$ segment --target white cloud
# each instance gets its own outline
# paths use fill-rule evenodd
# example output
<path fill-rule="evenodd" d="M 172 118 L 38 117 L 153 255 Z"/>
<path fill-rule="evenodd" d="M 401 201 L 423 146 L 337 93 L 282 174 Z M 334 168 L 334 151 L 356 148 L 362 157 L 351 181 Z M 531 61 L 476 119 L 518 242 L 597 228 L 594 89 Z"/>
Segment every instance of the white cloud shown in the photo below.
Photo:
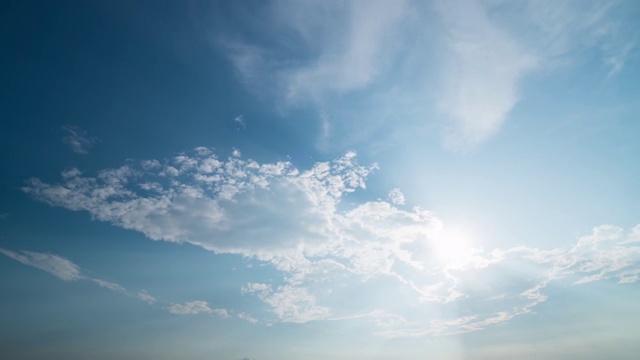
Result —
<path fill-rule="evenodd" d="M 249 314 L 242 312 L 237 314 L 237 317 L 250 323 L 255 324 L 259 322 L 259 321 Z"/>
<path fill-rule="evenodd" d="M 472 146 L 496 133 L 518 100 L 518 83 L 522 77 L 536 66 L 537 59 L 513 39 L 506 31 L 490 21 L 486 8 L 481 2 L 471 1 L 450 1 L 439 3 L 439 11 L 445 24 L 445 31 L 448 38 L 448 53 L 444 68 L 444 90 L 439 102 L 441 111 L 447 116 L 451 126 L 447 139 L 448 145 L 458 148 Z"/>
<path fill-rule="evenodd" d="M 214 308 L 210 308 L 207 302 L 200 300 L 195 300 L 197 301 L 186 302 L 183 304 L 174 304 L 168 307 L 168 311 L 173 314 L 182 315 L 192 315 L 204 313 L 207 314 L 213 314 L 217 315 L 221 317 L 228 318 L 229 314 L 227 310 L 223 309 Z"/>
<path fill-rule="evenodd" d="M 486 139 L 498 131 L 520 98 L 519 86 L 523 79 L 534 70 L 544 70 L 550 74 L 556 69 L 562 70 L 584 57 L 587 51 L 595 53 L 601 58 L 603 65 L 610 68 L 609 77 L 619 73 L 640 39 L 640 32 L 618 15 L 625 8 L 624 2 L 530 0 L 517 6 L 509 2 L 460 1 L 440 2 L 438 7 L 445 24 L 444 30 L 448 38 L 449 53 L 444 64 L 444 89 L 439 102 L 441 110 L 448 118 L 451 126 L 446 140 L 448 145 L 458 148 L 472 146 Z M 463 6 L 466 11 L 459 11 Z"/>
<path fill-rule="evenodd" d="M 560 2 L 547 0 L 527 2 L 526 11 L 526 26 L 535 29 L 536 39 L 524 39 L 551 62 L 566 58 L 570 61 L 586 49 L 595 50 L 605 66 L 610 67 L 609 76 L 613 76 L 621 71 L 632 52 L 637 46 L 640 39 L 640 31 L 632 24 L 626 23 L 624 17 L 620 15 L 630 10 L 628 6 L 634 7 L 633 2 L 617 1 L 605 2 L 589 0 L 585 1 L 566 1 Z"/>
<path fill-rule="evenodd" d="M 65 281 L 74 281 L 82 279 L 85 279 L 81 272 L 80 268 L 72 262 L 62 257 L 55 255 L 23 250 L 18 252 L 0 248 L 0 253 L 22 263 L 39 269 L 49 273 Z"/>
<path fill-rule="evenodd" d="M 424 133 L 425 123 L 444 125 L 445 145 L 456 150 L 475 146 L 498 132 L 522 97 L 521 84 L 532 73 L 553 76 L 554 72 L 572 65 L 587 52 L 596 52 L 611 77 L 623 70 L 625 62 L 635 54 L 640 35 L 632 20 L 621 15 L 632 2 L 573 1 L 532 0 L 517 4 L 511 2 L 454 0 L 433 2 L 405 1 L 359 1 L 345 2 L 323 1 L 274 1 L 264 12 L 252 17 L 261 20 L 253 26 L 270 29 L 271 35 L 268 45 L 230 37 L 218 41 L 237 70 L 247 87 L 261 96 L 274 96 L 279 109 L 310 104 L 316 108 L 321 132 L 319 146 L 331 141 L 353 145 L 354 141 L 371 144 L 371 133 L 380 136 L 379 127 L 384 127 L 390 139 Z"/>
<path fill-rule="evenodd" d="M 0 220 L 5 219 L 10 215 L 7 213 L 1 213 L 0 216 Z"/>
<path fill-rule="evenodd" d="M 265 12 L 255 17 L 261 21 L 257 26 L 270 28 L 278 45 L 275 49 L 233 37 L 228 37 L 217 41 L 232 63 L 246 86 L 259 96 L 275 101 L 280 110 L 310 105 L 316 109 L 323 129 L 318 141 L 324 143 L 341 133 L 343 123 L 334 119 L 339 113 L 339 104 L 343 95 L 365 91 L 385 80 L 398 55 L 396 36 L 404 25 L 403 19 L 408 11 L 404 0 L 390 2 L 382 0 L 345 2 L 327 1 L 272 1 Z M 367 121 L 367 130 L 373 126 L 373 121 Z M 362 119 L 351 118 L 355 125 Z"/>
<path fill-rule="evenodd" d="M 63 138 L 63 142 L 69 146 L 73 152 L 80 154 L 88 154 L 89 150 L 98 140 L 96 137 L 92 137 L 87 134 L 84 130 L 76 126 L 66 125 L 61 128 L 67 133 Z"/>
<path fill-rule="evenodd" d="M 26 265 L 31 266 L 49 273 L 65 281 L 69 281 L 86 280 L 94 283 L 101 287 L 129 296 L 133 296 L 141 300 L 150 304 L 156 303 L 157 299 L 144 290 L 134 294 L 119 284 L 117 283 L 91 277 L 84 274 L 78 265 L 63 257 L 56 255 L 23 250 L 19 251 L 14 251 L 0 248 L 0 252 L 6 256 Z"/>
<path fill-rule="evenodd" d="M 320 320 L 327 319 L 330 314 L 330 308 L 316 305 L 316 298 L 305 289 L 297 286 L 286 285 L 279 287 L 274 291 L 269 288 L 262 290 L 256 291 L 259 298 L 271 307 L 271 311 L 277 316 L 280 321 L 296 323 L 302 323 L 314 320 Z"/>
<path fill-rule="evenodd" d="M 394 31 L 394 26 L 400 22 L 405 8 L 404 1 L 394 1 L 392 7 L 388 1 L 377 1 L 343 3 L 320 1 L 301 2 L 293 1 L 276 1 L 266 16 L 274 28 L 284 28 L 297 35 L 301 47 L 317 54 L 311 62 L 290 62 L 283 64 L 273 58 L 273 53 L 259 47 L 236 42 L 222 41 L 233 63 L 245 82 L 252 86 L 256 86 L 271 74 L 275 73 L 275 85 L 283 94 L 288 102 L 308 101 L 320 102 L 331 92 L 343 92 L 357 89 L 370 85 L 389 60 L 383 56 L 383 44 L 389 40 L 389 34 Z"/>
<path fill-rule="evenodd" d="M 137 297 L 141 300 L 149 304 L 153 304 L 157 302 L 157 299 L 146 291 L 147 290 L 142 290 L 137 293 Z"/>
<path fill-rule="evenodd" d="M 114 291 L 123 293 L 127 293 L 127 290 L 119 284 L 103 280 L 97 279 L 90 279 L 94 282 L 100 286 L 111 290 Z"/>
<path fill-rule="evenodd" d="M 403 193 L 398 188 L 394 188 L 396 189 L 392 189 L 389 193 L 388 196 L 392 203 L 396 205 L 404 205 L 405 203 L 405 198 Z"/>
<path fill-rule="evenodd" d="M 246 127 L 246 122 L 244 116 L 245 115 L 239 115 L 234 118 L 234 122 L 235 122 L 243 129 L 247 128 Z"/>
<path fill-rule="evenodd" d="M 240 159 L 238 150 L 225 161 L 218 160 L 215 155 L 182 155 L 169 160 L 161 167 L 148 170 L 132 165 L 100 172 L 96 178 L 76 176 L 63 178 L 63 184 L 51 185 L 32 178 L 24 191 L 51 205 L 90 212 L 95 219 L 111 222 L 117 226 L 142 232 L 151 239 L 178 242 L 187 241 L 211 250 L 241 254 L 269 259 L 277 252 L 305 240 L 312 249 L 314 243 L 321 241 L 341 196 L 364 186 L 364 179 L 374 167 L 357 166 L 354 153 L 348 153 L 330 164 L 318 164 L 315 168 L 301 173 L 288 162 L 261 165 L 253 161 Z M 159 183 L 154 194 L 140 192 L 140 187 L 130 185 L 138 183 Z M 213 161 L 220 162 L 212 173 L 205 165 Z M 270 225 L 274 222 L 282 224 L 283 233 Z M 261 235 L 279 241 L 261 242 Z M 175 173 L 166 170 L 175 169 Z"/>
<path fill-rule="evenodd" d="M 354 90 L 370 85 L 379 74 L 388 59 L 383 56 L 383 45 L 394 28 L 401 21 L 405 7 L 405 1 L 394 1 L 392 5 L 386 1 L 375 0 L 364 2 L 353 2 L 338 5 L 326 12 L 315 12 L 317 6 L 327 10 L 328 5 L 324 2 L 311 4 L 292 1 L 282 2 L 284 10 L 290 14 L 292 6 L 294 16 L 285 18 L 296 31 L 315 43 L 308 45 L 315 46 L 321 43 L 322 49 L 317 59 L 309 65 L 288 71 L 283 74 L 286 84 L 288 101 L 296 101 L 301 98 L 322 101 L 326 92 L 342 92 Z M 346 16 L 341 25 L 344 32 L 340 34 L 327 28 L 334 26 L 336 20 L 334 11 L 342 11 Z M 328 31 L 322 33 L 334 35 L 329 38 L 320 39 L 314 37 L 320 33 L 311 35 L 312 27 L 319 25 Z M 316 21 L 308 22 L 310 16 L 325 16 L 320 24 Z"/>
<path fill-rule="evenodd" d="M 282 276 L 272 280 L 238 285 L 244 295 L 254 297 L 264 304 L 264 312 L 236 316 L 246 321 L 299 323 L 323 320 L 371 321 L 381 336 L 419 336 L 476 331 L 530 312 L 536 305 L 547 300 L 544 290 L 551 281 L 578 285 L 600 280 L 612 280 L 624 285 L 640 278 L 640 225 L 628 232 L 613 226 L 596 227 L 592 235 L 580 238 L 574 246 L 547 250 L 524 246 L 487 252 L 476 248 L 470 236 L 449 228 L 430 212 L 419 208 L 405 210 L 397 208 L 400 191 L 393 191 L 392 202 L 371 201 L 349 206 L 343 200 L 349 193 L 366 188 L 366 179 L 376 167 L 358 165 L 355 153 L 350 152 L 333 161 L 320 162 L 305 170 L 296 169 L 288 162 L 262 164 L 236 155 L 221 160 L 210 149 L 198 148 L 191 152 L 161 161 L 129 161 L 126 167 L 101 171 L 94 177 L 82 176 L 79 171 L 66 171 L 60 184 L 49 184 L 32 178 L 23 190 L 35 198 L 51 205 L 89 212 L 95 219 L 140 232 L 154 240 L 191 243 L 216 253 L 237 254 L 273 267 Z M 223 309 L 213 309 L 203 300 L 168 306 L 169 311 L 180 314 L 213 313 L 224 316 Z M 451 313 L 450 308 L 474 302 L 473 313 L 462 316 L 441 316 Z M 156 183 L 151 193 L 138 184 Z"/>

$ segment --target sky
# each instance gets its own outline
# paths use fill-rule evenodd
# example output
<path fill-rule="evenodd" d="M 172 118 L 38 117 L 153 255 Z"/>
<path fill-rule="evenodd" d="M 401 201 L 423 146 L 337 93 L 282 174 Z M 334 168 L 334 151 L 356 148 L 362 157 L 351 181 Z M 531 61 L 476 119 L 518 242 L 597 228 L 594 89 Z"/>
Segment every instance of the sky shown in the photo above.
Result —
<path fill-rule="evenodd" d="M 365 0 L 339 1 L 2 1 L 1 5 L 0 122 L 0 350 L 2 359 L 219 359 L 223 360 L 372 359 L 635 359 L 640 349 L 640 140 L 640 5 L 637 1 Z"/>

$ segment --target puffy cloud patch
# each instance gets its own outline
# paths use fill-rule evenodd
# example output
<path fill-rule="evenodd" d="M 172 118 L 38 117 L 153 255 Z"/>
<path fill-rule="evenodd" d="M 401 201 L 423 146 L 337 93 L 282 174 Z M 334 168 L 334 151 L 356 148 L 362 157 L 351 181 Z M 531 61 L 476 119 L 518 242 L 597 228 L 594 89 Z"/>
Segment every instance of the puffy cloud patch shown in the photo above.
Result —
<path fill-rule="evenodd" d="M 240 159 L 239 151 L 225 161 L 199 147 L 191 155 L 182 154 L 166 161 L 163 165 L 149 166 L 153 161 L 146 161 L 100 172 L 94 177 L 84 177 L 75 169 L 63 172 L 63 183 L 52 185 L 32 178 L 22 190 L 53 206 L 60 206 L 76 211 L 88 211 L 95 219 L 110 222 L 117 226 L 142 232 L 151 239 L 178 242 L 189 242 L 217 252 L 236 253 L 268 260 L 282 255 L 293 248 L 302 247 L 306 253 L 323 246 L 332 229 L 337 205 L 343 195 L 365 186 L 364 178 L 376 167 L 358 165 L 352 152 L 330 163 L 321 163 L 301 173 L 288 162 L 261 165 L 254 161 Z"/>
<path fill-rule="evenodd" d="M 366 187 L 366 179 L 377 166 L 360 166 L 353 151 L 332 161 L 318 163 L 307 169 L 296 169 L 289 161 L 261 164 L 236 154 L 223 160 L 206 148 L 197 148 L 166 160 L 129 161 L 124 167 L 100 171 L 94 176 L 84 176 L 76 169 L 64 171 L 60 184 L 50 184 L 37 179 L 30 179 L 23 190 L 37 199 L 51 205 L 90 213 L 95 219 L 142 233 L 150 239 L 193 244 L 216 253 L 237 254 L 272 267 L 281 275 L 271 281 L 237 284 L 244 296 L 254 297 L 264 305 L 262 311 L 245 314 L 239 308 L 237 318 L 256 323 L 288 322 L 293 323 L 327 320 L 371 321 L 379 335 L 390 337 L 434 335 L 476 331 L 532 312 L 532 308 L 548 299 L 544 291 L 550 282 L 578 285 L 601 280 L 613 280 L 621 284 L 637 282 L 640 272 L 640 225 L 628 233 L 614 226 L 598 226 L 591 235 L 580 238 L 574 246 L 547 250 L 530 247 L 519 247 L 486 251 L 474 247 L 473 241 L 446 225 L 430 212 L 420 208 L 399 209 L 401 191 L 392 191 L 391 202 L 376 200 L 349 206 L 341 200 L 350 193 Z M 211 308 L 207 302 L 199 300 L 166 307 L 171 313 L 229 315 L 227 310 Z M 137 297 L 148 302 L 152 300 L 138 293 Z"/>

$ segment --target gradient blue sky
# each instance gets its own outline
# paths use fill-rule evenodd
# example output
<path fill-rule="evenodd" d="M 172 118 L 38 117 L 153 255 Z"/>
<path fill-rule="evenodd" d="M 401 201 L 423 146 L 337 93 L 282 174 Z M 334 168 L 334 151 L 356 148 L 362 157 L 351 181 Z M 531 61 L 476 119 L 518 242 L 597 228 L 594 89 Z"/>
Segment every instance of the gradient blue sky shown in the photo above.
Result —
<path fill-rule="evenodd" d="M 0 356 L 9 359 L 177 359 L 268 360 L 321 359 L 635 359 L 640 351 L 640 224 L 640 4 L 636 1 L 353 1 L 3 1 L 0 13 L 2 47 L 0 113 L 0 275 Z"/>

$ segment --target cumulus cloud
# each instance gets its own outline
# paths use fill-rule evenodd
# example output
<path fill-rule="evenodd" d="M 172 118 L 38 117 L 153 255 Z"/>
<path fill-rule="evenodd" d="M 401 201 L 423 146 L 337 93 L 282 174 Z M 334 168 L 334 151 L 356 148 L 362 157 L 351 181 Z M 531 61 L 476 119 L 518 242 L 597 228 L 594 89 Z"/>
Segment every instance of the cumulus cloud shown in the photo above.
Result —
<path fill-rule="evenodd" d="M 217 315 L 221 317 L 228 318 L 229 314 L 227 310 L 223 309 L 214 308 L 210 308 L 208 302 L 200 300 L 195 301 L 186 302 L 183 304 L 174 304 L 168 307 L 168 311 L 173 314 L 182 315 L 193 315 L 202 313 L 209 314 L 213 314 Z"/>
<path fill-rule="evenodd" d="M 88 154 L 89 150 L 98 140 L 96 137 L 92 137 L 87 134 L 87 132 L 76 126 L 66 125 L 61 128 L 67 133 L 63 138 L 63 142 L 69 146 L 74 153 L 81 154 Z"/>
<path fill-rule="evenodd" d="M 262 323 L 285 322 L 298 323 L 327 320 L 371 321 L 379 335 L 388 337 L 437 335 L 480 330 L 531 312 L 533 307 L 547 300 L 544 290 L 551 281 L 576 286 L 596 281 L 615 281 L 621 284 L 637 282 L 640 272 L 640 225 L 628 232 L 613 226 L 598 226 L 591 235 L 580 238 L 574 246 L 546 250 L 532 247 L 486 250 L 476 248 L 464 235 L 450 228 L 430 212 L 420 208 L 399 209 L 401 191 L 391 191 L 390 202 L 375 200 L 349 206 L 342 200 L 350 193 L 366 188 L 366 179 L 377 167 L 360 165 L 354 152 L 350 152 L 332 161 L 316 163 L 308 169 L 297 169 L 290 162 L 262 163 L 240 157 L 239 153 L 223 160 L 208 148 L 198 148 L 165 160 L 129 161 L 126 166 L 100 171 L 94 176 L 86 176 L 74 169 L 65 171 L 59 184 L 50 184 L 37 179 L 30 179 L 23 190 L 40 201 L 72 210 L 89 212 L 94 219 L 139 232 L 153 240 L 193 244 L 216 253 L 237 254 L 273 267 L 281 277 L 269 281 L 238 284 L 241 293 L 262 302 L 264 311 L 250 315 L 239 311 L 237 317 L 250 322 Z M 199 300 L 167 306 L 170 313 L 229 315 L 228 310 L 211 308 L 207 302 Z M 456 317 L 452 311 L 471 303 L 474 312 Z M 150 302 L 149 298 L 138 293 L 138 298 Z"/>
<path fill-rule="evenodd" d="M 265 164 L 239 158 L 240 152 L 236 150 L 225 162 L 215 155 L 198 148 L 191 154 L 179 155 L 156 167 L 148 167 L 148 162 L 102 171 L 95 177 L 82 177 L 78 171 L 64 171 L 62 184 L 51 185 L 32 178 L 22 190 L 51 205 L 90 212 L 95 219 L 110 222 L 117 226 L 142 232 L 151 239 L 192 243 L 210 250 L 254 256 L 267 260 L 304 242 L 310 252 L 326 238 L 325 232 L 332 228 L 332 216 L 342 196 L 364 186 L 364 179 L 376 166 L 359 166 L 352 152 L 330 163 L 320 163 L 309 170 L 300 172 L 288 162 Z M 282 225 L 278 228 L 272 227 L 273 222 Z M 273 240 L 267 242 L 261 240 L 265 237 Z"/>

